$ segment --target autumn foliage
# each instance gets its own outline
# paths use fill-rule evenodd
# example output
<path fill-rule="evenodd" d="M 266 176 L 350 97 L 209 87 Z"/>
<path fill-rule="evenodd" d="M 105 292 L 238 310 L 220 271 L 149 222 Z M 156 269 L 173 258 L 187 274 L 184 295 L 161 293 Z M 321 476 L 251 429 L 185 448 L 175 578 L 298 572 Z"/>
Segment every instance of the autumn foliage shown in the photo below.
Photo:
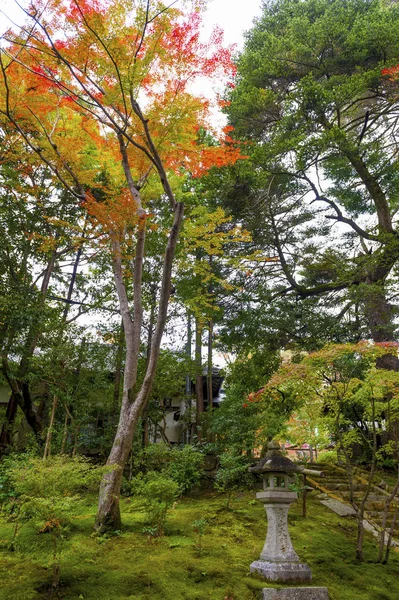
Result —
<path fill-rule="evenodd" d="M 222 131 L 212 129 L 210 118 L 220 99 L 210 100 L 195 90 L 207 83 L 227 81 L 234 75 L 235 68 L 231 58 L 232 48 L 223 47 L 223 33 L 216 28 L 207 44 L 200 40 L 201 18 L 200 6 L 193 3 L 189 12 L 165 7 L 161 2 L 98 2 L 94 0 L 51 0 L 32 4 L 27 11 L 27 25 L 18 32 L 8 31 L 5 36 L 7 46 L 1 55 L 0 111 L 7 134 L 33 149 L 72 193 L 89 201 L 89 210 L 104 222 L 105 214 L 104 206 L 94 209 L 94 197 L 86 191 L 98 189 L 103 193 L 102 203 L 110 201 L 109 214 L 110 225 L 114 222 L 115 202 L 120 202 L 119 220 L 124 211 L 134 209 L 134 199 L 127 201 L 125 176 L 121 163 L 121 137 L 125 146 L 131 174 L 144 199 L 165 192 L 165 179 L 173 179 L 169 187 L 178 195 L 182 179 L 189 174 L 198 178 L 212 167 L 234 163 L 242 155 L 228 128 Z M 212 133 L 213 144 L 208 137 L 198 135 L 202 129 Z"/>
<path fill-rule="evenodd" d="M 387 76 L 391 81 L 395 81 L 399 79 L 399 64 L 393 67 L 385 68 L 381 71 L 382 75 Z"/>

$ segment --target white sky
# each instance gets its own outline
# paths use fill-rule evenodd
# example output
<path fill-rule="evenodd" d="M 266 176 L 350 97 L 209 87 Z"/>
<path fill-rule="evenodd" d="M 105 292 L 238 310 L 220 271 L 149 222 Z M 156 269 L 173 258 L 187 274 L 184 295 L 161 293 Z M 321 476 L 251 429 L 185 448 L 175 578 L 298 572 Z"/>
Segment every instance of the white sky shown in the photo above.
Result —
<path fill-rule="evenodd" d="M 205 31 L 210 33 L 214 25 L 220 25 L 225 33 L 225 40 L 227 44 L 237 43 L 239 49 L 243 42 L 243 32 L 251 28 L 254 17 L 259 16 L 261 12 L 260 5 L 262 0 L 209 0 L 209 6 L 204 20 L 205 24 Z M 13 0 L 1 0 L 0 27 L 0 35 L 11 25 L 5 14 L 17 23 L 21 24 L 23 20 L 20 15 L 21 13 Z M 21 0 L 22 4 L 26 5 L 29 3 L 25 0 Z"/>
<path fill-rule="evenodd" d="M 225 40 L 227 44 L 237 43 L 239 48 L 243 45 L 243 32 L 251 28 L 253 19 L 261 14 L 261 0 L 210 0 L 206 17 L 204 20 L 210 31 L 215 24 L 221 26 L 225 33 Z"/>

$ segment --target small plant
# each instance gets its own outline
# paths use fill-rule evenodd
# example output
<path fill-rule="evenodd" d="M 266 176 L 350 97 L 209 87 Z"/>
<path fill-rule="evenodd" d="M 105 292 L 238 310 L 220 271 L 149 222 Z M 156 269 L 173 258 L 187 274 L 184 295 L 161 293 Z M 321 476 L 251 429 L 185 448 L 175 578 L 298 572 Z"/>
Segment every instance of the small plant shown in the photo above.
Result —
<path fill-rule="evenodd" d="M 136 478 L 135 483 L 136 493 L 142 498 L 144 507 L 147 513 L 150 528 L 155 532 L 150 535 L 163 536 L 166 521 L 167 513 L 172 507 L 179 495 L 179 487 L 177 483 L 163 474 L 152 471 L 141 478 Z"/>
<path fill-rule="evenodd" d="M 147 535 L 149 540 L 155 537 L 159 537 L 159 533 L 158 526 L 152 526 L 154 527 L 148 526 L 142 528 L 142 533 Z"/>
<path fill-rule="evenodd" d="M 195 520 L 192 525 L 194 532 L 197 533 L 198 537 L 198 541 L 196 545 L 196 548 L 198 552 L 199 556 L 201 556 L 203 548 L 202 543 L 202 539 L 205 532 L 206 526 L 208 525 L 208 521 L 204 518 L 200 518 L 202 519 Z"/>

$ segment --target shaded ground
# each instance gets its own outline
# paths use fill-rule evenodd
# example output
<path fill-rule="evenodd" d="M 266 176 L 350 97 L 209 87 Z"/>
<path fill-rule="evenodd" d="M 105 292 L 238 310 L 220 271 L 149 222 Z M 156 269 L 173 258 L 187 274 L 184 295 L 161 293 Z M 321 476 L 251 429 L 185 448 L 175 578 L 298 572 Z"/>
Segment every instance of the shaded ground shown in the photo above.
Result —
<path fill-rule="evenodd" d="M 60 599 L 69 600 L 259 600 L 261 588 L 267 585 L 249 572 L 249 564 L 258 557 L 263 544 L 266 531 L 266 521 L 262 505 L 254 501 L 254 493 L 240 494 L 230 511 L 224 508 L 226 500 L 223 496 L 209 494 L 181 500 L 170 514 L 164 539 L 151 539 L 142 531 L 145 526 L 145 516 L 133 502 L 123 501 L 124 529 L 118 537 L 97 539 L 91 535 L 96 504 L 82 508 L 82 514 L 77 518 L 63 545 Z M 356 525 L 354 520 L 340 518 L 314 499 L 308 497 L 308 519 L 300 517 L 301 507 L 297 504 L 292 507 L 290 514 L 290 531 L 294 546 L 302 561 L 309 565 L 313 573 L 313 585 L 329 587 L 330 600 L 396 600 L 399 596 L 399 554 L 393 551 L 390 564 L 383 566 L 372 563 L 376 556 L 376 541 L 370 537 L 366 539 L 365 548 L 366 563 L 356 564 L 354 560 L 355 551 Z M 51 576 L 50 567 L 51 555 L 48 534 L 39 534 L 31 527 L 25 526 L 18 539 L 17 551 L 11 552 L 5 548 L 11 536 L 11 525 L 1 524 L 0 529 L 0 600 L 34 600 L 47 598 L 45 590 Z M 203 540 L 202 554 L 197 549 L 198 538 L 192 527 L 194 520 L 206 518 L 208 523 Z"/>

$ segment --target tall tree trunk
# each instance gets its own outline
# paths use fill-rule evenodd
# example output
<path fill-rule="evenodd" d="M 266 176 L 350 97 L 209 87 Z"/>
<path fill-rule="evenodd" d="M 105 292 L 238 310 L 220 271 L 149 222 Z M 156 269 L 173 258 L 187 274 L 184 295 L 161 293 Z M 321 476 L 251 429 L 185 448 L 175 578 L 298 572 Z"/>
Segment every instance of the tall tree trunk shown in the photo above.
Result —
<path fill-rule="evenodd" d="M 196 319 L 195 344 L 195 364 L 196 376 L 195 380 L 196 402 L 196 422 L 197 436 L 199 441 L 202 441 L 201 421 L 204 410 L 203 389 L 202 355 L 202 325 L 199 318 Z"/>
<path fill-rule="evenodd" d="M 78 448 L 78 440 L 80 428 L 80 424 L 74 419 L 74 406 L 73 401 L 64 405 L 66 413 L 64 423 L 64 429 L 60 453 L 64 454 L 68 435 L 68 423 L 74 426 L 74 444 L 72 450 L 72 455 L 75 456 Z M 84 336 L 81 340 L 78 356 L 78 362 L 77 367 L 74 372 L 74 378 L 72 392 L 71 394 L 72 400 L 76 399 L 77 393 L 79 389 L 81 370 L 84 360 L 84 354 L 86 346 L 86 339 Z"/>
<path fill-rule="evenodd" d="M 70 308 L 70 303 L 72 296 L 75 284 L 79 265 L 83 250 L 83 244 L 81 244 L 78 249 L 75 258 L 67 295 L 66 301 L 63 313 L 63 321 L 66 322 Z M 85 229 L 85 225 L 83 231 L 83 233 Z"/>
<path fill-rule="evenodd" d="M 207 368 L 207 396 L 208 400 L 207 409 L 210 416 L 213 409 L 213 321 L 210 319 L 208 329 L 208 345 Z M 207 434 L 207 438 L 209 442 L 213 442 L 215 437 L 213 433 L 208 431 Z"/>
<path fill-rule="evenodd" d="M 212 376 L 213 360 L 213 321 L 211 316 L 208 325 L 208 333 L 207 374 L 207 393 L 208 403 L 207 407 L 210 412 L 213 408 L 213 380 Z M 212 280 L 211 278 L 208 288 L 208 293 L 210 298 L 212 298 L 213 290 Z M 209 254 L 209 264 L 211 272 L 213 268 L 213 256 Z"/>
<path fill-rule="evenodd" d="M 174 210 L 173 224 L 169 234 L 164 260 L 157 321 L 151 347 L 151 351 L 145 375 L 140 389 L 136 394 L 137 366 L 140 343 L 141 323 L 141 279 L 145 234 L 145 218 L 140 228 L 136 248 L 133 279 L 134 299 L 134 322 L 131 318 L 126 291 L 123 281 L 123 275 L 120 247 L 114 240 L 114 258 L 113 263 L 115 280 L 126 336 L 126 354 L 123 395 L 118 428 L 107 463 L 110 469 L 104 476 L 100 488 L 99 501 L 95 527 L 98 532 L 121 528 L 121 521 L 119 499 L 123 470 L 130 453 L 134 435 L 140 415 L 148 399 L 154 378 L 167 316 L 167 311 L 171 288 L 171 272 L 177 240 L 183 217 L 183 203 L 177 203 Z"/>
<path fill-rule="evenodd" d="M 58 398 L 56 394 L 53 395 L 52 410 L 50 420 L 47 433 L 44 451 L 43 456 L 44 459 L 50 457 L 51 453 L 51 446 L 52 436 L 55 418 L 56 408 L 57 408 Z"/>
<path fill-rule="evenodd" d="M 184 414 L 188 406 L 190 421 L 185 424 L 187 428 L 185 438 L 185 443 L 190 443 L 192 435 L 192 386 L 191 363 L 192 330 L 191 327 L 191 316 L 188 312 L 187 319 L 187 340 L 186 351 L 188 362 L 188 370 L 186 375 L 185 390 L 185 398 L 181 405 L 181 415 L 185 415 Z"/>
<path fill-rule="evenodd" d="M 74 428 L 74 444 L 72 450 L 72 457 L 74 457 L 77 455 L 78 451 L 79 444 L 80 424 L 76 424 Z"/>
<path fill-rule="evenodd" d="M 68 428 L 69 416 L 70 414 L 68 410 L 66 410 L 64 420 L 64 424 L 63 433 L 60 451 L 60 454 L 64 454 L 68 437 Z"/>
<path fill-rule="evenodd" d="M 213 405 L 213 355 L 212 357 L 213 351 L 213 324 L 212 320 L 209 321 L 208 336 L 208 346 L 207 369 L 207 386 L 208 406 L 208 410 L 212 411 Z"/>

